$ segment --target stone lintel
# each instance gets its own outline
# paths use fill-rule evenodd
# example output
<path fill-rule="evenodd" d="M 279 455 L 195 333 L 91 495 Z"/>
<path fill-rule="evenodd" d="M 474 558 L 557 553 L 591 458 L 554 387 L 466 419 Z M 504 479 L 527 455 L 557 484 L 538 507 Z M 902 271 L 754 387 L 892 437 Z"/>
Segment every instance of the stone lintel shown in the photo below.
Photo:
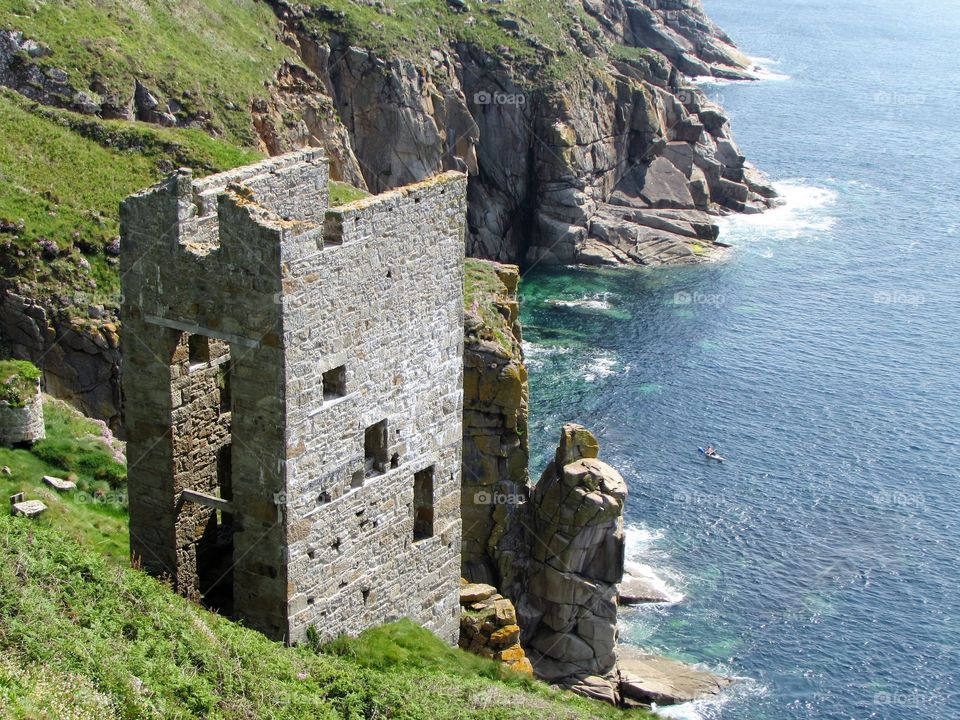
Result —
<path fill-rule="evenodd" d="M 222 332 L 202 327 L 195 323 L 170 319 L 152 315 L 145 315 L 144 320 L 149 323 L 193 334 L 198 334 L 217 339 L 233 344 L 249 348 L 257 348 L 261 345 L 259 340 Z"/>
<path fill-rule="evenodd" d="M 191 502 L 216 510 L 227 512 L 232 512 L 232 505 L 231 501 L 215 496 L 189 489 L 184 489 L 180 495 L 181 501 L 186 502 Z"/>

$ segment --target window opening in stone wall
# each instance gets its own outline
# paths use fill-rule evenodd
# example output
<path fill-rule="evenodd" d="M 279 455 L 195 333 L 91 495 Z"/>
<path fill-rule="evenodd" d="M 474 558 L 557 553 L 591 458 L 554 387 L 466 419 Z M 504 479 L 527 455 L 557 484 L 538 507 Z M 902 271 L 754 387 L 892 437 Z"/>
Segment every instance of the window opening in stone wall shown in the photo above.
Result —
<path fill-rule="evenodd" d="M 218 510 L 212 513 L 197 544 L 197 583 L 204 605 L 229 615 L 233 609 L 234 522 L 232 512 Z M 224 500 L 233 501 L 232 468 L 232 444 L 226 443 L 215 454 L 217 487 L 213 493 Z"/>
<path fill-rule="evenodd" d="M 220 413 L 226 413 L 231 412 L 232 407 L 231 384 L 231 370 L 230 363 L 226 362 L 221 364 L 218 369 L 218 382 L 220 406 Z"/>
<path fill-rule="evenodd" d="M 414 474 L 414 542 L 433 537 L 434 531 L 434 467 L 431 466 Z"/>
<path fill-rule="evenodd" d="M 190 334 L 188 338 L 189 362 L 190 369 L 192 369 L 206 365 L 210 362 L 210 356 L 209 341 L 207 337 L 199 334 Z"/>
<path fill-rule="evenodd" d="M 327 371 L 323 373 L 322 378 L 323 398 L 325 401 L 345 396 L 347 394 L 346 389 L 346 367 L 343 365 Z"/>
<path fill-rule="evenodd" d="M 351 479 L 351 489 L 359 488 L 363 486 L 365 477 L 365 471 L 362 469 L 353 473 Z"/>
<path fill-rule="evenodd" d="M 387 442 L 388 437 L 386 420 L 383 420 L 365 430 L 364 441 L 364 472 L 367 477 L 385 472 L 389 461 Z"/>

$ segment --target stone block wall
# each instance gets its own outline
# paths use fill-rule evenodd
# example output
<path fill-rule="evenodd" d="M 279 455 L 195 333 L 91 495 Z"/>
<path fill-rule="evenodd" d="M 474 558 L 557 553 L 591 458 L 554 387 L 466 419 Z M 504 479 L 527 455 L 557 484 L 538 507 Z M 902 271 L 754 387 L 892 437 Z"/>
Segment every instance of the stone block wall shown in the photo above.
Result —
<path fill-rule="evenodd" d="M 227 610 L 274 638 L 297 641 L 311 624 L 326 638 L 406 615 L 455 642 L 458 624 L 462 351 L 462 279 L 465 177 L 454 173 L 333 210 L 327 208 L 327 163 L 317 150 L 306 150 L 196 182 L 183 170 L 165 183 L 127 199 L 122 208 L 123 347 L 132 554 L 147 571 L 170 576 L 180 591 Z"/>
<path fill-rule="evenodd" d="M 38 382 L 37 390 L 33 398 L 22 407 L 12 407 L 0 401 L 0 445 L 12 445 L 20 443 L 32 443 L 45 437 L 44 416 L 43 411 L 42 398 Z"/>

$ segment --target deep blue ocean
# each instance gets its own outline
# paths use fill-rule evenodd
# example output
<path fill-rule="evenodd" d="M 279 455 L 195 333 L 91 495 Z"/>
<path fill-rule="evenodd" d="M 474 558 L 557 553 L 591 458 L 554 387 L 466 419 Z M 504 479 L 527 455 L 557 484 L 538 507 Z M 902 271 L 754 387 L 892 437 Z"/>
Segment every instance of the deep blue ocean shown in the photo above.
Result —
<path fill-rule="evenodd" d="M 763 82 L 704 86 L 731 114 L 735 136 L 747 156 L 776 182 L 789 204 L 765 215 L 724 221 L 722 238 L 736 246 L 723 261 L 694 268 L 614 270 L 534 269 L 524 277 L 522 315 L 531 374 L 531 434 L 534 476 L 538 476 L 565 420 L 579 421 L 598 433 L 603 458 L 622 471 L 631 488 L 627 507 L 629 570 L 661 583 L 678 602 L 622 612 L 622 640 L 743 678 L 719 699 L 672 708 L 668 717 L 738 720 L 960 719 L 960 158 L 960 4 L 953 0 L 705 0 L 708 11 L 748 54 L 763 58 L 771 76 Z M 703 443 L 714 443 L 728 460 L 719 466 L 696 452 Z"/>

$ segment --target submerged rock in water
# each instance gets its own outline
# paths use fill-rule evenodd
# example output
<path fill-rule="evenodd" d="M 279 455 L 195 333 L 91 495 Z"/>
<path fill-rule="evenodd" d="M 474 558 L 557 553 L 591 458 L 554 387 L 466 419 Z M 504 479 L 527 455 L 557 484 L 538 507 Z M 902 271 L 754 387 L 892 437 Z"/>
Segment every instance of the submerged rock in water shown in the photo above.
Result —
<path fill-rule="evenodd" d="M 626 574 L 618 588 L 618 598 L 620 606 L 628 606 L 652 603 L 669 603 L 675 601 L 672 597 L 650 580 Z"/>

